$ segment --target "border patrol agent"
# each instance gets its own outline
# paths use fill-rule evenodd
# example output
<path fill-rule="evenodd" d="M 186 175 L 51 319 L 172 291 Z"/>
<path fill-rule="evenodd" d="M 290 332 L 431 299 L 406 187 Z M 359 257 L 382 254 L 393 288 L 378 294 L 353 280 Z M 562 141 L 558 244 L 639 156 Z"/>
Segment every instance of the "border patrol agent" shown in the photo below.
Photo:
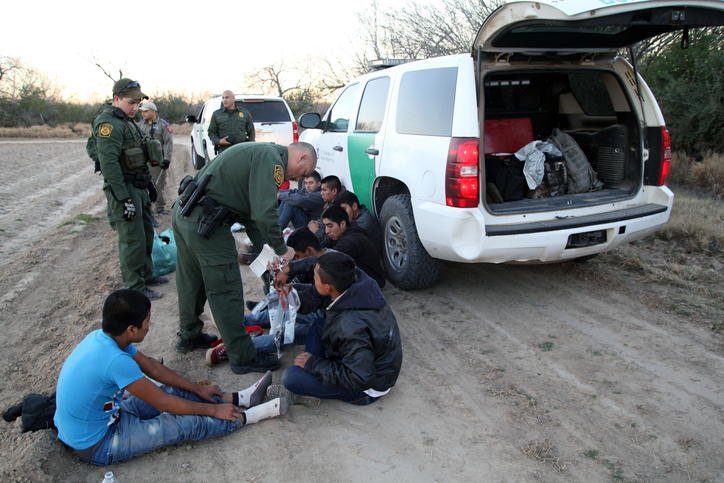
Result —
<path fill-rule="evenodd" d="M 160 299 L 164 294 L 151 290 L 147 286 L 168 283 L 168 277 L 162 276 L 153 277 L 153 264 L 151 256 L 154 236 L 152 224 L 151 202 L 155 200 L 156 191 L 147 168 L 148 157 L 143 136 L 132 118 L 136 114 L 141 100 L 149 98 L 141 90 L 138 82 L 128 78 L 122 78 L 113 85 L 113 100 L 93 122 L 93 134 L 104 180 L 103 188 L 110 212 L 117 226 L 120 266 L 125 288 L 140 290 L 151 300 Z"/>
<path fill-rule="evenodd" d="M 271 143 L 244 143 L 227 150 L 196 174 L 195 181 L 189 176 L 182 181 L 179 191 L 181 195 L 173 205 L 172 222 L 177 248 L 177 284 L 180 327 L 176 349 L 183 353 L 202 348 L 207 349 L 218 338 L 214 335 L 202 333 L 203 323 L 200 318 L 207 300 L 225 346 L 233 373 L 263 372 L 275 369 L 279 364 L 277 357 L 258 355 L 244 325 L 244 294 L 235 240 L 229 228 L 231 223 L 238 221 L 246 226 L 246 231 L 254 245 L 260 247 L 266 242 L 283 260 L 290 261 L 294 256 L 294 250 L 286 246 L 281 230 L 277 208 L 277 190 L 284 181 L 308 176 L 316 167 L 316 152 L 311 144 L 300 142 L 285 147 Z M 205 220 L 222 208 L 230 215 L 209 231 Z"/>
<path fill-rule="evenodd" d="M 172 157 L 173 145 L 173 136 L 172 131 L 168 123 L 164 120 L 158 117 L 156 104 L 152 102 L 144 102 L 140 108 L 143 118 L 138 124 L 141 131 L 144 136 L 161 141 L 163 153 L 163 160 L 161 164 L 153 162 L 149 163 L 149 171 L 158 194 L 157 199 L 154 205 L 156 209 L 156 214 L 163 215 L 168 215 L 169 213 L 165 208 L 166 204 L 165 202 L 164 191 L 166 183 L 166 170 L 169 168 Z"/>
<path fill-rule="evenodd" d="M 208 130 L 208 134 L 209 138 L 214 145 L 219 154 L 228 148 L 235 144 L 255 141 L 255 133 L 256 133 L 251 114 L 246 110 L 242 108 L 237 108 L 235 104 L 235 96 L 232 91 L 228 90 L 223 92 L 222 97 L 222 102 L 223 108 L 216 111 L 212 114 Z"/>

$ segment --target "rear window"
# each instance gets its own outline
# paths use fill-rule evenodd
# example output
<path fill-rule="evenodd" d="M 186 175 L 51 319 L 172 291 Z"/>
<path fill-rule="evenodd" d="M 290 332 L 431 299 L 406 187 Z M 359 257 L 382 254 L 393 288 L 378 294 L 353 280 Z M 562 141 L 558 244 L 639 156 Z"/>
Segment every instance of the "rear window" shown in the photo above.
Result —
<path fill-rule="evenodd" d="M 289 112 L 285 104 L 281 101 L 271 101 L 267 100 L 254 102 L 242 101 L 237 100 L 235 103 L 238 108 L 246 109 L 251 115 L 254 122 L 270 123 L 285 122 L 292 122 Z"/>
<path fill-rule="evenodd" d="M 450 136 L 452 132 L 452 126 L 457 77 L 457 67 L 452 67 L 408 72 L 403 75 L 400 84 L 397 107 L 396 132 L 403 134 L 410 134 L 440 136 Z"/>

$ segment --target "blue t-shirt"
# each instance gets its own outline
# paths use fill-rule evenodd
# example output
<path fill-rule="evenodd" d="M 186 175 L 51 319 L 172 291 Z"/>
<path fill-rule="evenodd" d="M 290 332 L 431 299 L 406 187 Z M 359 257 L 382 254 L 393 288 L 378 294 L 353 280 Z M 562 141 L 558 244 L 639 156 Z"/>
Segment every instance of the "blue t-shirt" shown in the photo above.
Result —
<path fill-rule="evenodd" d="M 62 367 L 57 384 L 55 424 L 58 429 L 60 439 L 68 445 L 79 450 L 86 449 L 99 442 L 107 432 L 109 426 L 116 420 L 120 402 L 125 387 L 145 376 L 138 365 L 132 358 L 138 352 L 131 343 L 124 351 L 120 349 L 115 341 L 101 330 L 92 332 L 73 350 Z"/>

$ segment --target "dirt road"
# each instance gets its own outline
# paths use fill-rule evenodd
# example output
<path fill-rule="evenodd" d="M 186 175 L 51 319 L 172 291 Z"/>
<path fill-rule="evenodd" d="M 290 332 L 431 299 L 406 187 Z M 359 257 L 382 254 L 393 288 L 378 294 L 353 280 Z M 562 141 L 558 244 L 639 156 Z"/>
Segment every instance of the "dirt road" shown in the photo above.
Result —
<path fill-rule="evenodd" d="M 681 315 L 666 313 L 655 297 L 641 295 L 629 273 L 611 265 L 605 255 L 584 264 L 525 266 L 460 265 L 445 263 L 438 284 L 432 289 L 406 293 L 389 285 L 383 292 L 397 316 L 403 339 L 404 363 L 398 385 L 385 397 L 370 407 L 356 407 L 337 402 L 292 407 L 286 416 L 245 428 L 224 438 L 203 442 L 186 442 L 113 467 L 119 481 L 512 481 L 724 481 L 724 348 L 721 335 L 695 325 Z M 100 307 L 107 293 L 121 287 L 115 236 L 106 223 L 100 178 L 96 175 L 80 141 L 0 142 L 0 163 L 4 178 L 0 190 L 0 405 L 3 410 L 30 392 L 50 394 L 64 359 L 87 332 L 100 327 Z M 20 423 L 0 423 L 0 481 L 101 482 L 104 469 L 85 465 L 57 440 L 55 430 L 22 434 Z M 256 377 L 233 375 L 227 365 L 206 368 L 201 351 L 183 355 L 173 349 L 178 321 L 173 273 L 163 299 L 153 303 L 151 332 L 138 349 L 151 356 L 163 356 L 166 364 L 192 380 L 208 379 L 231 391 L 249 385 Z M 167 197 L 185 174 L 192 172 L 187 138 L 177 138 Z M 249 269 L 242 267 L 247 298 L 258 300 L 262 290 Z M 170 227 L 170 217 L 159 217 L 164 229 Z M 287 368 L 296 351 L 282 359 Z"/>

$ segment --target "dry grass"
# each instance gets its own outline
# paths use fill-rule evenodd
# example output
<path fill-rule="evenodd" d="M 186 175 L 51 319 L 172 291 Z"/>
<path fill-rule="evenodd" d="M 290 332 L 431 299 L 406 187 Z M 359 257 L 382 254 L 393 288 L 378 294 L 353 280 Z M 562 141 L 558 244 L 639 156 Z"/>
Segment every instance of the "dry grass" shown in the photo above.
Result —
<path fill-rule="evenodd" d="M 694 158 L 681 153 L 674 153 L 672 157 L 670 174 L 667 180 L 670 185 L 678 186 L 695 187 L 708 192 L 715 197 L 720 198 L 724 195 L 724 155 L 716 153 L 707 152 L 704 156 L 702 160 L 698 161 Z"/>
<path fill-rule="evenodd" d="M 543 440 L 531 442 L 526 446 L 520 449 L 524 454 L 538 461 L 546 463 L 550 465 L 559 472 L 564 471 L 570 463 L 561 462 L 560 460 L 556 455 L 555 447 L 549 438 L 544 438 Z"/>
<path fill-rule="evenodd" d="M 90 123 L 69 123 L 53 127 L 46 125 L 28 127 L 0 128 L 0 138 L 32 138 L 36 139 L 61 138 L 86 137 L 90 135 L 91 131 L 91 127 Z M 175 135 L 190 135 L 193 125 L 189 123 L 171 125 L 171 129 Z"/>

